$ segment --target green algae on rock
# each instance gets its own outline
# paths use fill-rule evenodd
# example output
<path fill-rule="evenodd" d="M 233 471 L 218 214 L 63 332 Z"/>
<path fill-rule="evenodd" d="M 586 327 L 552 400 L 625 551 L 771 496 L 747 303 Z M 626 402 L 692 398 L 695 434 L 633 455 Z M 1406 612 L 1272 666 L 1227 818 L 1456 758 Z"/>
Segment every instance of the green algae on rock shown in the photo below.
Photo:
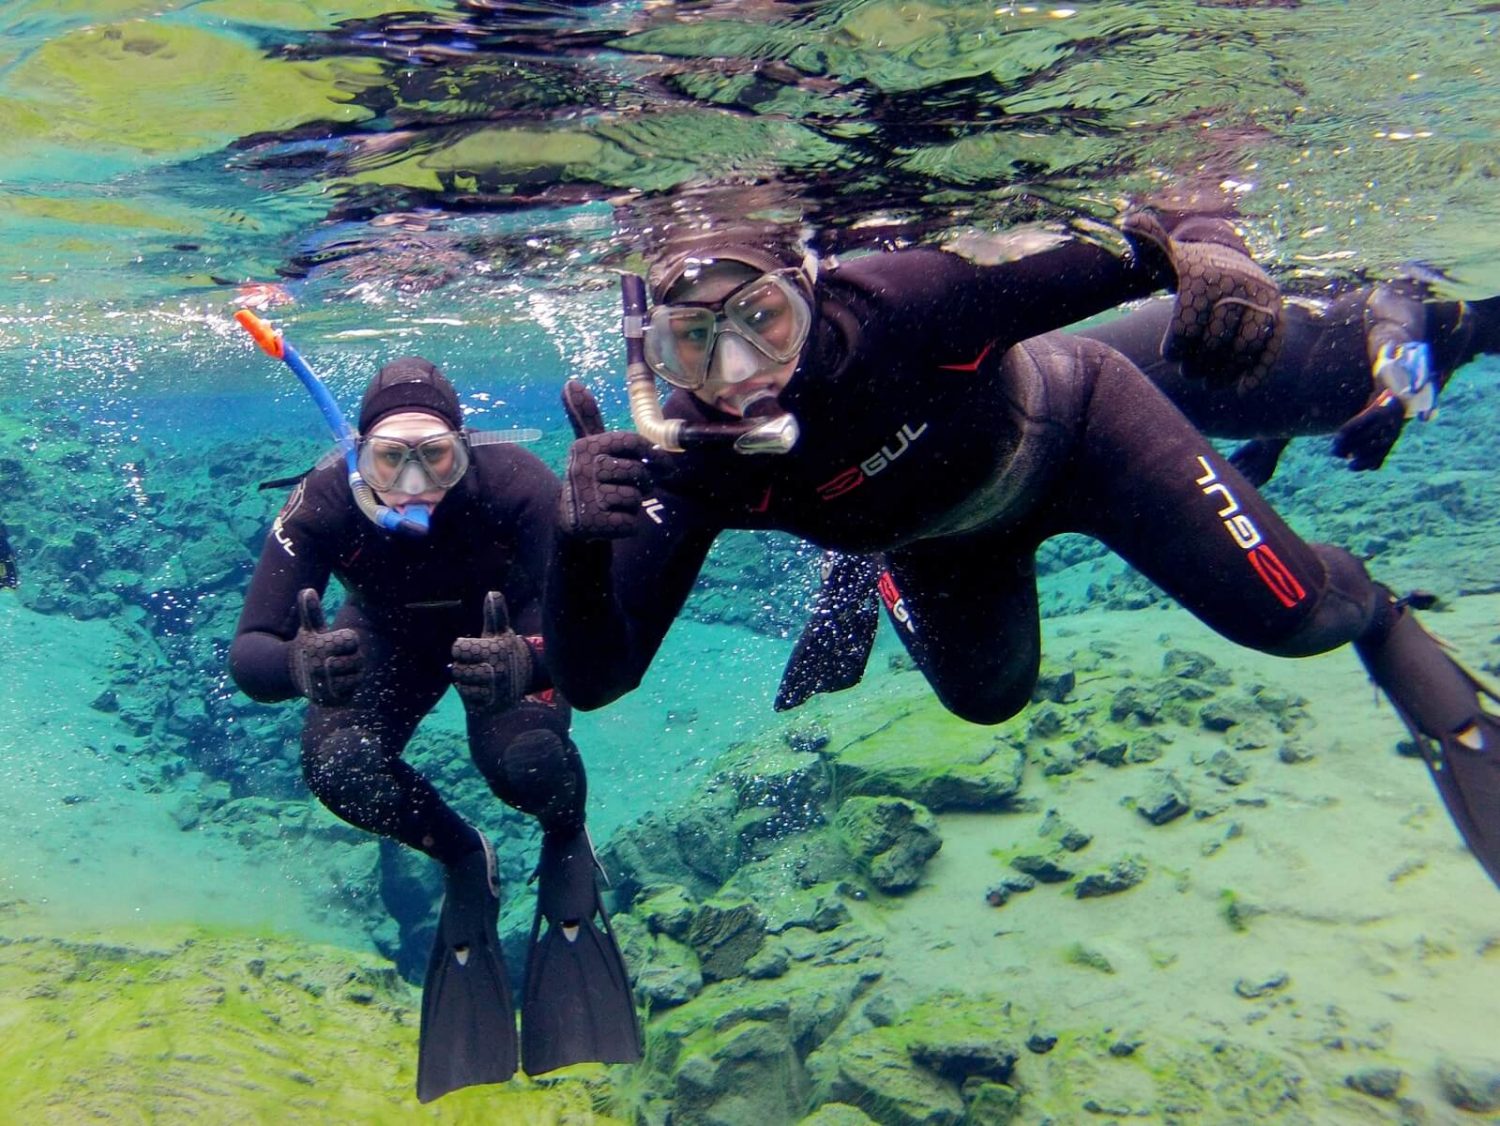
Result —
<path fill-rule="evenodd" d="M 8 1119 L 39 1123 L 92 1119 L 162 1123 L 296 1120 L 400 1125 L 418 1113 L 414 1090 L 418 996 L 387 963 L 367 954 L 236 933 L 147 933 L 95 940 L 61 939 L 27 931 L 22 918 L 6 918 L 0 938 L 0 1070 Z M 429 1122 L 474 1123 L 500 1120 L 544 1126 L 572 1122 L 610 1123 L 594 1112 L 595 1093 L 582 1081 L 552 1081 L 544 1088 L 522 1080 L 457 1093 L 423 1114 Z"/>

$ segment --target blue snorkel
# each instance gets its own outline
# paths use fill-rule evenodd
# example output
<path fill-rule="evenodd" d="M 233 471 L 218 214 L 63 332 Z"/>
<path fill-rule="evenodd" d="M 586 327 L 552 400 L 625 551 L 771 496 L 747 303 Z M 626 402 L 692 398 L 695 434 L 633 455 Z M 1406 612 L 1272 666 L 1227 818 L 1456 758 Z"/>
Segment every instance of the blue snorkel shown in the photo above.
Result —
<path fill-rule="evenodd" d="M 402 513 L 380 503 L 357 469 L 357 436 L 349 426 L 328 390 L 295 349 L 283 336 L 252 311 L 241 309 L 233 315 L 265 353 L 286 363 L 299 378 L 319 408 L 345 457 L 350 488 L 357 505 L 362 513 L 380 529 L 416 536 L 426 535 L 430 527 L 431 509 L 424 505 L 410 505 Z"/>

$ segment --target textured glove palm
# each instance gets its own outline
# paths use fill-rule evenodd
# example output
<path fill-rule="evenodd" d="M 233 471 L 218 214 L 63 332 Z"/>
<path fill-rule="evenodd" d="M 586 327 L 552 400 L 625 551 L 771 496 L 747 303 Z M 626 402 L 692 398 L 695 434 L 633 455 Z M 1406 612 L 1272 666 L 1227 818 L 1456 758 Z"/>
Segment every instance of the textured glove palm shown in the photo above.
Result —
<path fill-rule="evenodd" d="M 652 484 L 645 460 L 652 447 L 647 439 L 633 431 L 606 431 L 596 400 L 580 382 L 569 381 L 564 390 L 564 404 L 577 439 L 570 447 L 560 501 L 559 526 L 563 533 L 580 538 L 613 539 L 633 536 L 640 507 Z"/>
<path fill-rule="evenodd" d="M 1185 373 L 1214 383 L 1249 388 L 1261 382 L 1273 366 L 1280 348 L 1280 292 L 1275 282 L 1242 249 L 1214 239 L 1223 236 L 1218 221 L 1188 219 L 1169 234 L 1154 213 L 1140 211 L 1127 216 L 1122 227 L 1142 257 L 1166 269 L 1176 281 L 1176 301 L 1172 321 L 1161 345 L 1164 358 L 1181 362 Z"/>
<path fill-rule="evenodd" d="M 316 590 L 307 587 L 298 596 L 299 629 L 288 645 L 288 665 L 291 678 L 298 692 L 316 705 L 335 706 L 348 703 L 363 677 L 364 661 L 359 634 L 353 628 L 327 629 L 319 595 Z"/>
<path fill-rule="evenodd" d="M 534 661 L 529 644 L 510 627 L 505 599 L 500 592 L 491 591 L 485 596 L 483 633 L 478 637 L 460 637 L 453 643 L 450 675 L 469 714 L 496 714 L 515 706 L 526 694 L 533 677 Z"/>

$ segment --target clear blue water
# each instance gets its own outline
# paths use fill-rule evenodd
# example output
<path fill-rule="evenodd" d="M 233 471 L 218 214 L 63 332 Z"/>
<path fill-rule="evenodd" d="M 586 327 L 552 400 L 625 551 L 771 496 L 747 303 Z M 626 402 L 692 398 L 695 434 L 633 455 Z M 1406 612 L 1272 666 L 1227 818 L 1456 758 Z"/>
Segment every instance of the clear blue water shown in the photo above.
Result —
<path fill-rule="evenodd" d="M 1129 199 L 1187 194 L 1232 198 L 1258 257 L 1289 290 L 1424 271 L 1444 296 L 1491 296 L 1500 281 L 1500 10 L 1479 3 L 1098 1 L 1050 7 L 934 0 L 557 4 L 360 0 L 10 0 L 0 15 L 0 509 L 21 558 L 23 588 L 0 594 L 1 897 L 42 912 L 59 933 L 193 921 L 323 939 L 364 952 L 380 947 L 369 885 L 329 895 L 331 846 L 310 871 L 300 844 L 179 823 L 182 802 L 213 787 L 305 806 L 285 745 L 293 705 L 259 710 L 231 691 L 221 659 L 275 497 L 255 484 L 302 468 L 329 444 L 320 417 L 292 375 L 254 350 L 230 317 L 249 302 L 284 329 L 348 409 L 379 362 L 404 351 L 434 358 L 461 389 L 476 426 L 541 428 L 538 453 L 559 466 L 568 433 L 555 403 L 564 378 L 586 379 L 616 421 L 625 418 L 613 270 L 637 262 L 643 233 L 673 215 L 751 212 L 809 222 L 836 248 L 891 245 L 1040 219 L 1112 218 Z M 576 725 L 591 769 L 591 821 L 600 840 L 692 792 L 724 750 L 774 729 L 769 703 L 812 580 L 812 556 L 783 540 L 734 542 L 639 692 Z M 1440 420 L 1408 438 L 1385 474 L 1354 482 L 1308 442 L 1291 456 L 1270 494 L 1291 512 L 1377 559 L 1393 580 L 1477 597 L 1500 590 L 1484 550 L 1495 527 L 1494 361 L 1466 370 Z M 1048 606 L 1074 613 L 1116 571 L 1081 568 L 1053 580 Z M 1419 485 L 1462 480 L 1468 507 L 1428 514 Z M 457 736 L 451 700 L 430 723 L 430 746 Z M 1490 602 L 1463 624 L 1483 645 Z M 1360 1121 L 1397 1121 L 1397 1108 L 1376 1103 Z M 1493 944 L 1474 954 L 1493 989 Z"/>

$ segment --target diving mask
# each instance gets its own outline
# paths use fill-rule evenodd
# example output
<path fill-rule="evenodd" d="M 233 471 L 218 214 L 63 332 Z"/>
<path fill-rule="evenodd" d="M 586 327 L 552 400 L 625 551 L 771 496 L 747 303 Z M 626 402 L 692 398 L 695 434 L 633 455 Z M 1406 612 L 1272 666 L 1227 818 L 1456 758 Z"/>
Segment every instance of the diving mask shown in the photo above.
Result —
<path fill-rule="evenodd" d="M 760 275 L 716 302 L 682 302 L 658 305 L 651 313 L 644 330 L 644 358 L 650 369 L 670 384 L 693 392 L 711 381 L 730 384 L 743 382 L 794 361 L 807 341 L 812 319 L 810 300 L 793 280 L 802 278 L 799 270 L 781 270 Z"/>
<path fill-rule="evenodd" d="M 360 475 L 369 486 L 379 492 L 416 496 L 434 489 L 448 490 L 463 477 L 469 466 L 468 447 L 462 435 L 451 431 L 443 431 L 416 439 L 409 439 L 376 433 L 361 439 L 358 446 L 357 467 Z"/>

